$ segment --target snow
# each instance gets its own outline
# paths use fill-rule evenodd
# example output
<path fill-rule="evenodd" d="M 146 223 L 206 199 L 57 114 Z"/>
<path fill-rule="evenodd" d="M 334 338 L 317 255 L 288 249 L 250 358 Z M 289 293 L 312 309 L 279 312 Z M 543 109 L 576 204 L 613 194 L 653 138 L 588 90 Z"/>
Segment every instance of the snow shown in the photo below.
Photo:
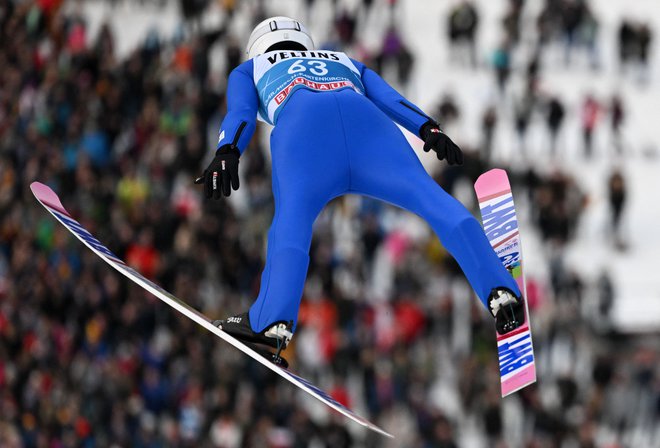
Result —
<path fill-rule="evenodd" d="M 520 158 L 517 140 L 511 125 L 503 125 L 500 119 L 495 135 L 495 162 L 516 169 L 531 163 L 544 173 L 558 167 L 573 174 L 589 198 L 589 204 L 581 220 L 577 239 L 567 247 L 567 263 L 583 273 L 587 282 L 592 284 L 603 270 L 609 270 L 615 282 L 616 296 L 613 315 L 617 326 L 622 331 L 648 331 L 660 329 L 660 276 L 655 273 L 655 260 L 660 251 L 660 237 L 657 224 L 660 220 L 660 208 L 655 194 L 659 190 L 660 146 L 657 118 L 660 111 L 660 81 L 658 77 L 658 35 L 653 46 L 647 85 L 640 83 L 638 73 L 621 74 L 616 63 L 616 30 L 623 17 L 645 20 L 656 30 L 660 30 L 660 4 L 655 0 L 591 0 L 591 5 L 600 24 L 599 52 L 602 68 L 599 72 L 590 70 L 585 56 L 576 54 L 571 65 L 566 67 L 563 61 L 563 47 L 556 43 L 542 60 L 542 91 L 558 94 L 567 107 L 567 122 L 558 141 L 563 150 L 554 160 L 547 154 L 545 130 L 540 117 L 533 117 L 528 134 L 527 156 Z M 502 39 L 501 23 L 508 1 L 474 0 L 480 13 L 478 44 L 481 66 L 476 70 L 450 62 L 444 27 L 446 12 L 456 1 L 406 0 L 398 12 L 397 20 L 402 21 L 406 40 L 418 58 L 412 85 L 406 93 L 417 105 L 430 110 L 444 93 L 451 92 L 462 107 L 460 123 L 446 131 L 464 145 L 474 146 L 479 142 L 481 113 L 487 104 L 505 104 L 510 111 L 508 100 L 500 98 L 488 62 L 489 56 Z M 161 7 L 154 6 L 159 2 L 122 2 L 113 10 L 105 0 L 67 4 L 68 8 L 81 8 L 87 18 L 92 39 L 103 21 L 109 21 L 115 32 L 117 51 L 120 56 L 128 54 L 151 28 L 169 38 L 181 29 L 177 1 L 168 1 Z M 605 117 L 595 135 L 595 158 L 587 161 L 582 154 L 579 124 L 579 106 L 586 92 L 592 92 L 600 101 L 608 101 L 612 94 L 621 92 L 628 115 L 622 132 L 629 153 L 624 157 L 616 156 L 608 146 L 611 139 Z M 615 249 L 607 227 L 608 212 L 606 181 L 613 167 L 621 167 L 628 183 L 629 199 L 624 215 L 624 227 L 629 250 L 624 252 Z M 547 280 L 547 252 L 529 223 L 523 221 L 522 230 L 527 272 L 542 281 Z M 369 49 L 375 50 L 389 13 L 384 9 L 372 14 L 361 38 Z M 329 2 L 318 2 L 308 24 L 318 41 L 323 41 L 329 33 Z M 534 38 L 533 19 L 526 21 L 521 49 L 514 54 L 514 65 L 525 64 Z M 278 0 L 276 8 L 268 1 L 271 14 L 302 15 L 301 1 Z M 410 138 L 427 169 L 434 169 L 436 162 L 433 157 L 420 151 L 419 140 Z M 231 27 L 240 38 L 246 37 L 250 25 L 239 19 L 232 22 Z M 542 0 L 527 0 L 524 16 L 536 17 Z M 221 12 L 214 5 L 204 19 L 206 25 L 221 22 Z M 349 7 L 356 5 L 354 0 L 341 2 Z M 521 80 L 512 79 L 513 92 Z M 518 207 L 524 206 L 524 201 L 518 200 Z"/>

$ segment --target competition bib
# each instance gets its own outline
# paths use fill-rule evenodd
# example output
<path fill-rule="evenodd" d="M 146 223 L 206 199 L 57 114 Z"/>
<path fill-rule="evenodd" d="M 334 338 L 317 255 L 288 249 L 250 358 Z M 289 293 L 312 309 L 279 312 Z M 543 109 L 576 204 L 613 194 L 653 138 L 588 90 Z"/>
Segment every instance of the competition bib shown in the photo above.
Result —
<path fill-rule="evenodd" d="M 273 51 L 258 56 L 253 59 L 254 69 L 254 82 L 258 92 L 260 102 L 259 107 L 259 119 L 273 125 L 277 121 L 277 117 L 283 106 L 296 89 L 307 89 L 320 92 L 350 88 L 361 94 L 365 92 L 358 70 L 352 62 L 343 52 L 319 51 L 314 51 Z"/>

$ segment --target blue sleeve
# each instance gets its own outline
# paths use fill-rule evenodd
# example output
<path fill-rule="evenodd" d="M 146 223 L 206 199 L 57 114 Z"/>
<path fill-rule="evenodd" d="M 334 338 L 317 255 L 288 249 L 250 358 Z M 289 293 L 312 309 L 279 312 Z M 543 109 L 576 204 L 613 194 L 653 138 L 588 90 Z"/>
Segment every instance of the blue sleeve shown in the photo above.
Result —
<path fill-rule="evenodd" d="M 413 103 L 407 100 L 374 71 L 368 68 L 360 62 L 351 59 L 360 72 L 366 95 L 373 103 L 393 120 L 415 135 L 420 136 L 421 127 L 430 120 L 436 122 Z"/>
<path fill-rule="evenodd" d="M 245 150 L 256 128 L 256 117 L 258 109 L 259 99 L 253 79 L 253 65 L 252 60 L 248 60 L 234 69 L 229 76 L 227 90 L 227 111 L 220 128 L 217 149 L 226 144 L 235 145 L 241 153 Z"/>

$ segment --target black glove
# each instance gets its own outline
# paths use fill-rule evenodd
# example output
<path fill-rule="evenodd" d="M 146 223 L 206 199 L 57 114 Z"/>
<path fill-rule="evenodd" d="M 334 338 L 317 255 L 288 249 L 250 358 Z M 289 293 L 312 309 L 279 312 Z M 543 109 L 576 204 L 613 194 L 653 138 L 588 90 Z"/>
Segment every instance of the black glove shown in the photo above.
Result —
<path fill-rule="evenodd" d="M 452 165 L 456 164 L 461 165 L 463 164 L 463 155 L 461 150 L 447 135 L 443 133 L 438 124 L 433 121 L 428 121 L 420 128 L 420 136 L 425 143 L 423 148 L 425 152 L 427 152 L 432 149 L 436 152 L 439 160 L 446 159 L 448 164 Z"/>
<path fill-rule="evenodd" d="M 221 190 L 225 197 L 231 195 L 231 189 L 236 190 L 239 188 L 238 166 L 239 162 L 240 152 L 235 146 L 227 144 L 222 146 L 216 151 L 216 155 L 204 172 L 203 175 L 195 180 L 195 184 L 204 184 L 204 190 L 206 198 L 212 198 L 216 199 L 220 198 Z"/>

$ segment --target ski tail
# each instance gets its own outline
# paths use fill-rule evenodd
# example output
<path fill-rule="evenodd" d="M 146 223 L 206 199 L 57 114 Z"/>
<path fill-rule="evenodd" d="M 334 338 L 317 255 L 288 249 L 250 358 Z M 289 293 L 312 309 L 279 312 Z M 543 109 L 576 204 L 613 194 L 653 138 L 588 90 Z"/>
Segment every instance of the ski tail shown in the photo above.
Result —
<path fill-rule="evenodd" d="M 489 231 L 487 235 L 491 245 L 505 267 L 511 273 L 523 295 L 525 303 L 525 323 L 514 331 L 501 335 L 496 331 L 501 382 L 501 392 L 503 397 L 536 382 L 536 369 L 526 292 L 521 241 L 510 183 L 506 171 L 499 169 L 493 169 L 481 175 L 475 183 L 475 191 L 477 195 L 484 228 L 494 228 L 499 231 Z"/>

